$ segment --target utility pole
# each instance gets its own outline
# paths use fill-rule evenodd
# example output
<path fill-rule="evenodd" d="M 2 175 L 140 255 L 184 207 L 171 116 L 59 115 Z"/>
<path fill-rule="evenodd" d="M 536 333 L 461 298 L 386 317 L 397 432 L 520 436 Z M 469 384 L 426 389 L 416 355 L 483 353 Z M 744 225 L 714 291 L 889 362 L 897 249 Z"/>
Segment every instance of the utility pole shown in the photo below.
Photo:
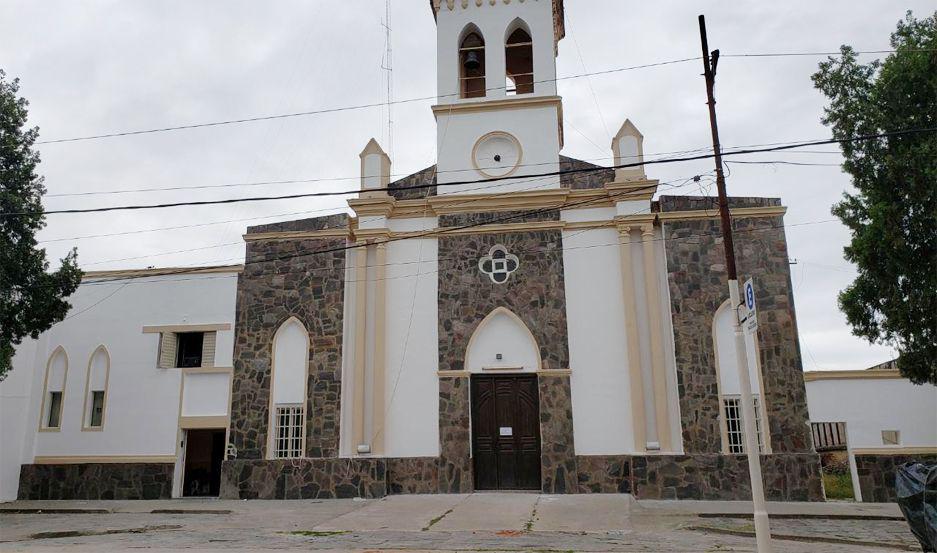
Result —
<path fill-rule="evenodd" d="M 707 38 L 704 15 L 699 15 L 699 24 L 713 146 L 721 223 L 730 298 L 735 314 L 733 321 L 737 366 L 741 391 L 741 410 L 744 440 L 750 475 L 757 549 L 758 553 L 768 553 L 772 552 L 769 520 L 765 503 L 759 447 L 755 419 L 754 405 L 751 390 L 751 381 L 748 365 L 745 338 L 739 320 L 738 309 L 741 305 L 730 215 L 728 204 L 715 107 L 714 89 L 716 69 L 720 53 L 717 49 L 710 54 Z"/>

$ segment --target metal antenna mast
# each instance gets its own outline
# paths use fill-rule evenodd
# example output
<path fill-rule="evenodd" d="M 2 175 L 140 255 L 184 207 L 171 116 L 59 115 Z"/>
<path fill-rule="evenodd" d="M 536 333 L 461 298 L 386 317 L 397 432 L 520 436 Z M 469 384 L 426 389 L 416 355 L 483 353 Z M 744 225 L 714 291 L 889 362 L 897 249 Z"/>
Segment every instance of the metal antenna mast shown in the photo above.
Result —
<path fill-rule="evenodd" d="M 393 128 L 393 62 L 392 39 L 391 8 L 391 0 L 385 0 L 385 19 L 384 23 L 385 31 L 385 44 L 386 48 L 384 62 L 382 66 L 386 73 L 387 115 L 387 152 L 392 161 L 394 157 Z"/>

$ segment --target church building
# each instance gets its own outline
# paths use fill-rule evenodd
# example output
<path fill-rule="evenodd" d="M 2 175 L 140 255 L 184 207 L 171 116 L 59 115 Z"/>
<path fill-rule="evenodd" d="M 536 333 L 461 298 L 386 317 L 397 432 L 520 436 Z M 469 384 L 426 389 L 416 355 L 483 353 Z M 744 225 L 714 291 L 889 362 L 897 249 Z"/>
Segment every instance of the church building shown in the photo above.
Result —
<path fill-rule="evenodd" d="M 717 206 L 712 198 L 670 195 L 644 165 L 644 135 L 626 120 L 609 147 L 615 170 L 563 156 L 563 100 L 557 93 L 556 57 L 564 32 L 563 0 L 431 0 L 437 27 L 437 164 L 393 181 L 391 160 L 373 138 L 360 151 L 360 196 L 347 202 L 352 213 L 248 227 L 243 266 L 90 273 L 73 299 L 75 315 L 19 349 L 11 379 L 25 390 L 21 404 L 6 402 L 3 427 L 21 418 L 25 434 L 5 457 L 1 482 L 23 499 L 160 498 L 199 495 L 252 499 L 372 497 L 404 493 L 465 493 L 477 490 L 532 490 L 547 493 L 631 493 L 642 499 L 746 499 L 750 495 L 740 418 L 740 394 Z M 756 282 L 759 327 L 747 346 L 766 493 L 771 500 L 822 501 L 819 460 L 812 443 L 783 222 L 785 209 L 777 198 L 730 197 L 740 278 Z M 80 310 L 127 283 L 113 298 L 82 314 Z"/>

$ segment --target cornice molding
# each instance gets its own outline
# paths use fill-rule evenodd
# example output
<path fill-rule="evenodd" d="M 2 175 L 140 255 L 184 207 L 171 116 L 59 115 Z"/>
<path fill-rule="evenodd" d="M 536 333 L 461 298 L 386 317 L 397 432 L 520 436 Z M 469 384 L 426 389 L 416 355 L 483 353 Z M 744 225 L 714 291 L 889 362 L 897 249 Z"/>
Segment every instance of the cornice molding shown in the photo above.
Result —
<path fill-rule="evenodd" d="M 222 266 L 188 267 L 170 267 L 139 269 L 126 269 L 94 271 L 88 271 L 83 273 L 82 281 L 100 278 L 125 277 L 172 276 L 167 271 L 173 272 L 178 271 L 188 274 L 238 273 L 243 270 L 243 265 L 226 265 Z"/>
<path fill-rule="evenodd" d="M 562 98 L 558 96 L 526 96 L 520 97 L 514 97 L 507 99 L 490 100 L 433 105 L 432 110 L 436 118 L 442 115 L 461 114 L 488 111 L 502 111 L 512 109 L 529 109 L 552 106 L 558 110 L 562 110 Z"/>
<path fill-rule="evenodd" d="M 97 463 L 175 463 L 176 459 L 176 455 L 141 455 L 135 456 L 113 455 L 100 455 L 96 456 L 36 456 L 33 460 L 33 464 L 74 464 Z"/>
<path fill-rule="evenodd" d="M 350 230 L 347 228 L 335 228 L 312 231 L 292 231 L 272 232 L 248 234 L 242 235 L 245 242 L 284 240 L 313 239 L 336 238 L 346 238 L 350 236 Z"/>
<path fill-rule="evenodd" d="M 164 325 L 151 325 L 143 326 L 142 333 L 186 332 L 201 332 L 224 331 L 231 330 L 232 326 L 230 323 L 214 323 L 212 324 L 186 324 Z"/>
<path fill-rule="evenodd" d="M 891 447 L 855 448 L 852 451 L 853 455 L 937 455 L 937 446 L 895 446 Z"/>
<path fill-rule="evenodd" d="M 882 369 L 874 369 L 870 370 L 854 370 L 832 371 L 810 371 L 804 373 L 804 380 L 808 382 L 826 380 L 867 380 L 890 379 L 901 379 L 903 378 L 898 370 Z"/>
<path fill-rule="evenodd" d="M 740 218 L 778 216 L 784 216 L 787 210 L 786 206 L 769 206 L 765 207 L 754 207 L 730 208 L 731 217 Z M 657 214 L 659 220 L 664 221 L 683 220 L 706 219 L 718 219 L 720 215 L 718 208 L 711 210 L 697 210 L 685 211 L 663 212 Z"/>

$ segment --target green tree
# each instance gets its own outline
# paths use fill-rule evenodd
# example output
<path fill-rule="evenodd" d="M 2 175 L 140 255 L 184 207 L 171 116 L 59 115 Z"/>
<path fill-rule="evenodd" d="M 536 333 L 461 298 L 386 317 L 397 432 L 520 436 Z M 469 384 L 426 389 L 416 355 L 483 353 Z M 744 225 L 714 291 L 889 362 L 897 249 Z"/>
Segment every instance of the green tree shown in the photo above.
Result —
<path fill-rule="evenodd" d="M 872 140 L 843 142 L 844 170 L 851 175 L 855 193 L 846 193 L 832 211 L 852 232 L 851 242 L 844 250 L 845 258 L 856 265 L 859 274 L 852 284 L 839 294 L 839 304 L 855 334 L 876 343 L 890 344 L 899 351 L 898 366 L 902 374 L 916 383 L 937 383 L 937 131 L 937 13 L 918 21 L 909 11 L 890 38 L 894 51 L 885 60 L 859 64 L 854 49 L 842 45 L 841 56 L 821 63 L 812 81 L 829 99 L 822 122 L 831 128 L 835 139 L 914 129 L 931 129 Z"/>
<path fill-rule="evenodd" d="M 41 199 L 45 191 L 43 179 L 35 173 L 40 158 L 33 145 L 38 135 L 38 128 L 26 129 L 28 101 L 18 96 L 19 80 L 7 81 L 5 73 L 0 69 L 0 381 L 4 378 L 10 369 L 15 346 L 26 336 L 36 338 L 42 332 L 63 319 L 71 306 L 65 299 L 77 289 L 82 274 L 76 263 L 78 253 L 74 249 L 62 260 L 60 268 L 54 272 L 50 272 L 45 250 L 37 247 L 35 234 L 46 224 Z"/>

